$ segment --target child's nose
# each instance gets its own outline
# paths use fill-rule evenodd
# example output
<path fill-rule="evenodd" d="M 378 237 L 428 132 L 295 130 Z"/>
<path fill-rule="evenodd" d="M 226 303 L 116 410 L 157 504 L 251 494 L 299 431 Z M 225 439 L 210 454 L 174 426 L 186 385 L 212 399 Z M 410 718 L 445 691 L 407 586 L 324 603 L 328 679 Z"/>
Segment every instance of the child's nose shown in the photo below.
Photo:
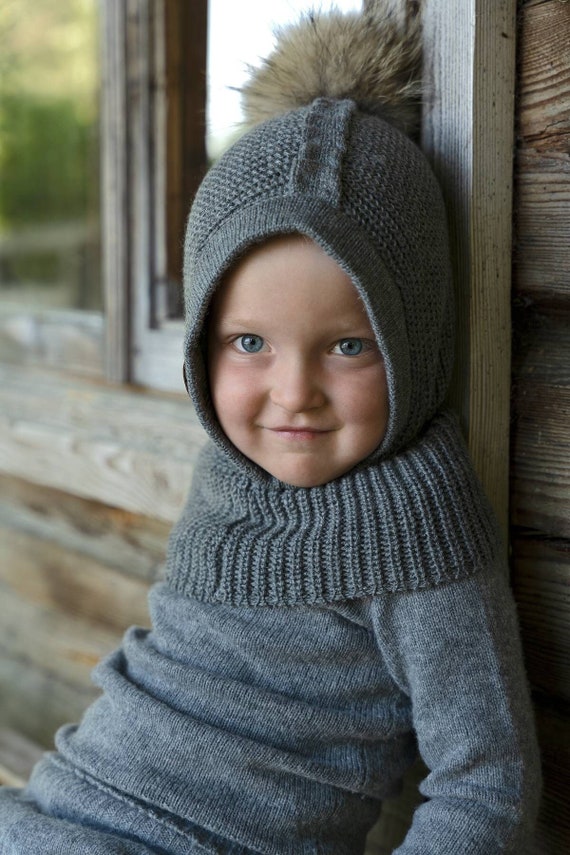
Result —
<path fill-rule="evenodd" d="M 318 369 L 311 361 L 299 357 L 292 359 L 282 359 L 275 365 L 272 380 L 270 396 L 272 402 L 284 410 L 291 413 L 297 413 L 322 406 L 326 398 L 324 390 L 320 381 Z"/>

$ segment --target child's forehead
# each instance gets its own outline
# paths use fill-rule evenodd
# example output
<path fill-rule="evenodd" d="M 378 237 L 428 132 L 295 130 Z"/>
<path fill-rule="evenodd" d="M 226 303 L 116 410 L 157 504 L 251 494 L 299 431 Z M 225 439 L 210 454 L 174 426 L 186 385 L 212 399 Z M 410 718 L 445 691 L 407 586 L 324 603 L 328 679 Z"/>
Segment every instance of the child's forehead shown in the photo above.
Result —
<path fill-rule="evenodd" d="M 349 275 L 334 258 L 309 237 L 297 233 L 275 236 L 252 246 L 238 258 L 222 278 L 214 294 L 211 309 L 216 316 L 228 311 L 235 313 L 243 307 L 249 310 L 261 309 L 272 314 L 289 306 L 293 312 L 311 312 L 334 307 L 339 314 L 367 314 L 358 291 Z M 320 320 L 317 313 L 314 320 Z"/>
<path fill-rule="evenodd" d="M 310 237 L 301 233 L 293 232 L 274 235 L 248 246 L 234 261 L 224 276 L 224 280 L 237 273 L 245 267 L 251 268 L 255 265 L 264 268 L 288 266 L 293 267 L 299 263 L 306 264 L 309 258 L 314 266 L 320 264 L 329 268 L 338 264 L 319 244 Z"/>

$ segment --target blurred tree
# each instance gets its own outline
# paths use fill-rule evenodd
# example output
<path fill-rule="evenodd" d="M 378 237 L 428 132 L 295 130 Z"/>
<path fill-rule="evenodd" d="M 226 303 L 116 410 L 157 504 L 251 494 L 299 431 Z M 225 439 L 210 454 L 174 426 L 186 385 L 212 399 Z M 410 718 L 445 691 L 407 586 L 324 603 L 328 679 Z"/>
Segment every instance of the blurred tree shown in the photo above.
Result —
<path fill-rule="evenodd" d="M 99 206 L 99 109 L 98 0 L 0 0 L 0 236 L 3 240 L 3 251 L 0 260 L 1 285 L 12 290 L 17 286 L 22 294 L 25 285 L 51 283 L 60 289 L 65 306 L 101 307 L 98 232 Z M 49 224 L 51 231 L 48 240 L 45 230 Z"/>

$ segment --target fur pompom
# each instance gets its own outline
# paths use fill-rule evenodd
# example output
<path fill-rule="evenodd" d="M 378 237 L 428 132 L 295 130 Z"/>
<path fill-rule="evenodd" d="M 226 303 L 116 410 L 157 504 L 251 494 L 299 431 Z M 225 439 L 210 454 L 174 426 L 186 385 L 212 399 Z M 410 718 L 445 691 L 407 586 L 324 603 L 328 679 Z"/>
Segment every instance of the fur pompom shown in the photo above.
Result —
<path fill-rule="evenodd" d="M 413 133 L 419 123 L 421 45 L 419 4 L 407 4 L 408 14 L 401 12 L 406 6 L 403 0 L 377 0 L 365 4 L 364 11 L 343 14 L 335 8 L 327 13 L 312 11 L 305 14 L 298 23 L 276 30 L 277 42 L 274 52 L 264 61 L 259 69 L 252 70 L 250 79 L 241 90 L 246 124 L 252 126 L 271 118 L 310 103 L 317 97 L 346 98 L 354 100 L 362 111 L 378 115 L 407 133 Z"/>

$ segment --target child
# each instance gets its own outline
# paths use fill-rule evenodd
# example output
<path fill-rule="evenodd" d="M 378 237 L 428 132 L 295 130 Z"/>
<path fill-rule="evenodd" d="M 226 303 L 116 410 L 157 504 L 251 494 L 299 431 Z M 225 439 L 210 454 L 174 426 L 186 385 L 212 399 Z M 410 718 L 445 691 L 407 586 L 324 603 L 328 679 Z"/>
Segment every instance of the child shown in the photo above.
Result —
<path fill-rule="evenodd" d="M 4 790 L 0 801 L 2 855 L 201 853 L 288 855 L 362 852 L 367 832 L 419 752 L 429 770 L 410 830 L 398 854 L 523 853 L 529 843 L 539 792 L 538 756 L 516 622 L 491 512 L 473 473 L 455 419 L 443 408 L 452 361 L 453 325 L 445 216 L 438 188 L 422 154 L 401 129 L 410 127 L 410 80 L 419 58 L 418 21 L 381 17 L 369 7 L 362 15 L 315 17 L 284 33 L 277 51 L 246 88 L 257 125 L 230 149 L 203 181 L 188 222 L 185 269 L 186 307 L 185 376 L 198 413 L 212 440 L 200 457 L 186 509 L 170 537 L 167 580 L 150 592 L 152 632 L 131 628 L 122 646 L 95 671 L 104 694 L 87 712 L 81 724 L 58 732 L 57 753 L 45 756 L 24 791 Z M 267 102 L 279 102 L 275 115 L 266 115 Z"/>

